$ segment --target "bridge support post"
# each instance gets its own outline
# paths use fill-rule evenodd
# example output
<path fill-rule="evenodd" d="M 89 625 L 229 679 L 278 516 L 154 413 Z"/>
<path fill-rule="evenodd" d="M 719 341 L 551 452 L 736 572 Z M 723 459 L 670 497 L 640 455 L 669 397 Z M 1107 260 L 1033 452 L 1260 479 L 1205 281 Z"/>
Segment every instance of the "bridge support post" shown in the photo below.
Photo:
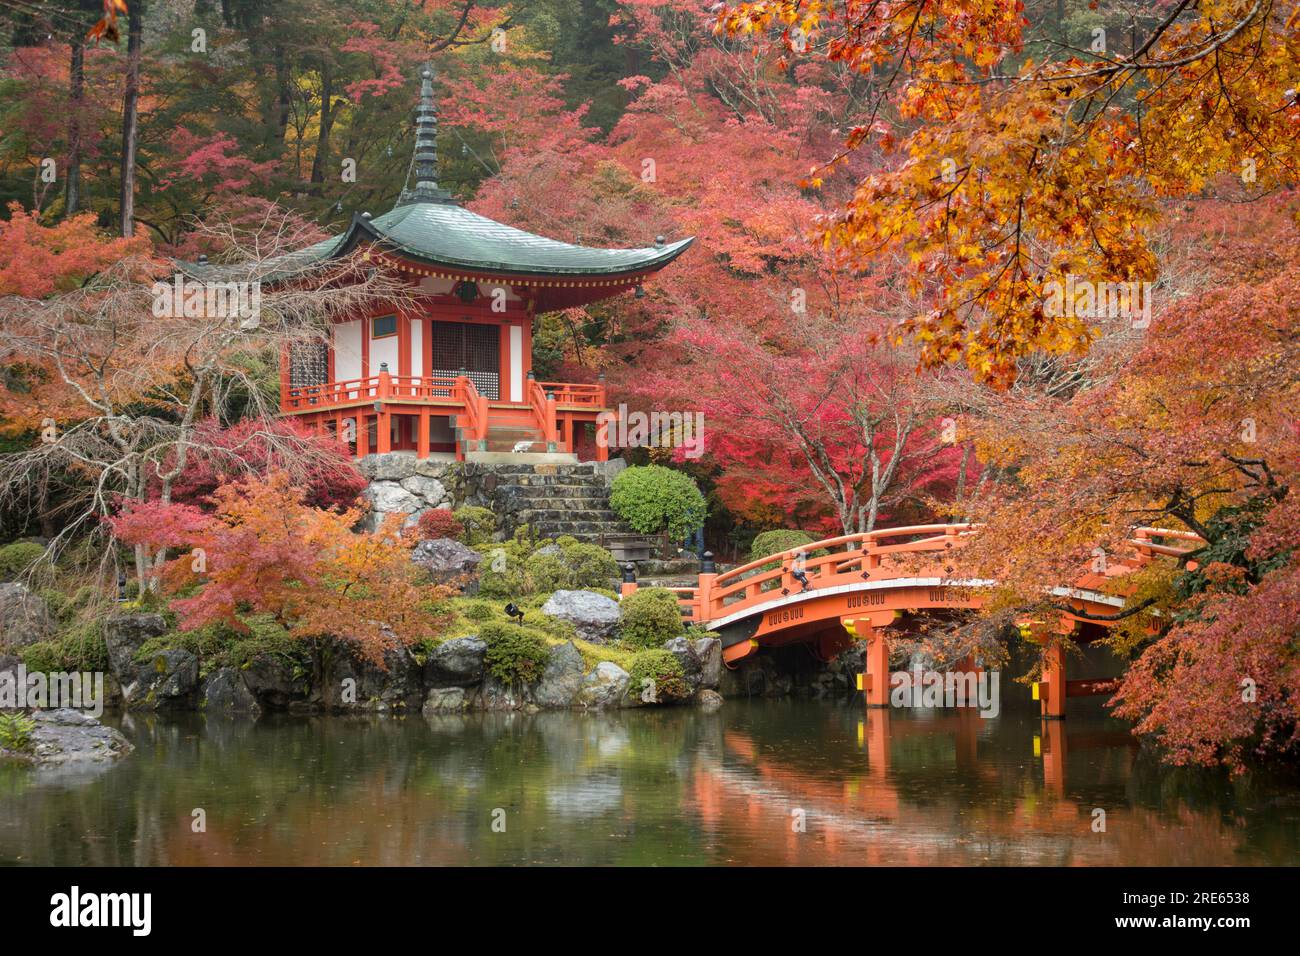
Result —
<path fill-rule="evenodd" d="M 865 671 L 859 678 L 859 688 L 864 692 L 866 707 L 871 708 L 885 708 L 889 706 L 889 674 L 888 670 L 889 658 L 888 640 L 882 628 L 877 626 L 871 617 L 857 618 L 842 618 L 841 623 L 852 639 L 866 640 Z M 892 621 L 893 615 L 892 610 L 888 615 Z"/>
<path fill-rule="evenodd" d="M 1064 646 L 1060 640 L 1050 640 L 1044 648 L 1043 657 L 1042 676 L 1039 686 L 1039 696 L 1042 718 L 1046 720 L 1064 719 L 1066 712 L 1066 670 Z"/>

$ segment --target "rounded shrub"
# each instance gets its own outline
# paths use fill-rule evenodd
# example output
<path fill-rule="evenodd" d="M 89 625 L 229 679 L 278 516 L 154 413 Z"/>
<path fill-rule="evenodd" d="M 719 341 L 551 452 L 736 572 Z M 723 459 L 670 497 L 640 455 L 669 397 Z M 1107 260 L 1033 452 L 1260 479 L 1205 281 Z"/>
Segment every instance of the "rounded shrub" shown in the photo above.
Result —
<path fill-rule="evenodd" d="M 683 472 L 657 465 L 629 467 L 619 474 L 613 482 L 610 500 L 610 507 L 639 534 L 656 534 L 666 531 L 672 539 L 681 540 L 702 526 L 707 513 L 705 498 L 692 478 Z"/>
<path fill-rule="evenodd" d="M 617 564 L 609 551 L 597 545 L 580 542 L 571 537 L 563 536 L 553 544 L 541 547 L 525 560 L 525 569 L 530 593 L 547 593 L 562 589 L 572 590 L 608 587 L 618 573 Z"/>
<path fill-rule="evenodd" d="M 671 652 L 663 649 L 643 650 L 634 655 L 628 667 L 629 678 L 628 693 L 644 701 L 647 689 L 653 689 L 653 696 L 658 703 L 685 699 L 690 692 L 681 663 Z"/>
<path fill-rule="evenodd" d="M 451 511 L 443 509 L 432 509 L 423 513 L 416 522 L 416 538 L 422 541 L 440 539 L 459 539 L 465 532 L 464 527 Z"/>
<path fill-rule="evenodd" d="M 663 588 L 650 587 L 637 590 L 622 599 L 620 607 L 622 619 L 621 630 L 623 642 L 633 646 L 644 648 L 657 648 L 666 641 L 681 634 L 684 630 L 678 598 L 675 593 Z"/>
<path fill-rule="evenodd" d="M 30 542 L 19 542 L 0 547 L 0 581 L 8 581 L 16 579 L 45 554 L 45 549 L 42 545 Z"/>
<path fill-rule="evenodd" d="M 806 532 L 792 529 L 777 529 L 763 532 L 757 535 L 752 542 L 749 559 L 753 561 L 794 548 L 812 543 L 815 539 Z"/>
<path fill-rule="evenodd" d="M 479 632 L 479 636 L 487 645 L 485 663 L 490 674 L 504 684 L 531 683 L 540 678 L 550 655 L 550 649 L 544 638 L 529 628 L 513 624 L 497 623 L 484 625 Z"/>
<path fill-rule="evenodd" d="M 455 519 L 464 528 L 460 539 L 468 546 L 473 547 L 490 542 L 496 530 L 496 517 L 490 509 L 478 506 L 466 505 L 455 510 L 452 514 Z"/>

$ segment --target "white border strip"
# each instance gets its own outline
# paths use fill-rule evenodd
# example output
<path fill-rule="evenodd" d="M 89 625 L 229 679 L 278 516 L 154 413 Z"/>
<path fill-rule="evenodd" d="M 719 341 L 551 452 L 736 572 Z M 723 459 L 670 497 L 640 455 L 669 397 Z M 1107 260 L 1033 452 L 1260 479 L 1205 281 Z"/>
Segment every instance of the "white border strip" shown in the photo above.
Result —
<path fill-rule="evenodd" d="M 882 589 L 918 587 L 955 587 L 972 588 L 989 587 L 995 585 L 996 581 L 979 579 L 951 580 L 938 577 L 921 578 L 901 578 L 870 582 L 852 583 L 793 593 L 763 604 L 751 606 L 709 622 L 705 625 L 707 629 L 714 630 L 743 619 L 783 607 L 825 596 Z"/>

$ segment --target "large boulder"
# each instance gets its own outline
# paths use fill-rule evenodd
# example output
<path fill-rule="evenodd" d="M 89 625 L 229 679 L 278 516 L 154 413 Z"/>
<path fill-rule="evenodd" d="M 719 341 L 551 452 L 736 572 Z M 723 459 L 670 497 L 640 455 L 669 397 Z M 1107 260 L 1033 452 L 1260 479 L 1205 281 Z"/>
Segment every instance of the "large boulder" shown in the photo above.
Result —
<path fill-rule="evenodd" d="M 325 662 L 320 690 L 322 701 L 330 709 L 346 711 L 383 712 L 418 708 L 423 700 L 421 668 L 408 647 L 392 645 L 384 651 L 382 664 L 364 656 L 354 644 L 341 639 L 322 643 L 322 657 Z"/>
<path fill-rule="evenodd" d="M 663 647 L 671 653 L 682 666 L 683 675 L 692 693 L 702 686 L 703 667 L 691 641 L 682 635 L 664 643 Z"/>
<path fill-rule="evenodd" d="M 371 502 L 372 511 L 377 514 L 384 515 L 395 512 L 409 514 L 418 510 L 422 507 L 420 500 L 400 484 L 392 481 L 375 481 L 368 486 L 362 495 Z"/>
<path fill-rule="evenodd" d="M 603 661 L 584 677 L 576 702 L 581 706 L 587 708 L 600 709 L 620 706 L 627 689 L 630 678 L 629 673 L 613 662 Z"/>
<path fill-rule="evenodd" d="M 481 690 L 473 702 L 481 709 L 486 711 L 537 710 L 531 699 L 531 687 L 519 683 L 507 684 L 489 675 L 483 682 Z"/>
<path fill-rule="evenodd" d="M 142 645 L 151 639 L 167 633 L 167 623 L 161 614 L 132 614 L 107 619 L 104 634 L 110 669 L 121 684 L 125 685 L 127 679 L 134 676 L 136 655 Z"/>
<path fill-rule="evenodd" d="M 368 455 L 357 462 L 357 466 L 363 476 L 373 481 L 382 481 L 397 482 L 411 477 L 416 474 L 419 460 L 416 456 L 408 452 L 391 452 L 389 453 Z"/>
<path fill-rule="evenodd" d="M 706 689 L 700 691 L 696 698 L 696 702 L 705 713 L 713 713 L 719 710 L 724 705 L 724 700 L 722 696 L 714 690 Z"/>
<path fill-rule="evenodd" d="M 258 715 L 262 710 L 256 698 L 245 684 L 242 670 L 232 667 L 222 667 L 215 670 L 203 681 L 200 693 L 200 706 L 206 713 L 232 715 L 241 714 Z"/>
<path fill-rule="evenodd" d="M 450 639 L 438 645 L 427 656 L 424 671 L 425 683 L 431 687 L 470 687 L 482 683 L 484 676 L 484 662 L 487 649 L 486 642 L 475 636 Z"/>
<path fill-rule="evenodd" d="M 572 706 L 583 683 L 585 667 L 581 654 L 571 641 L 552 649 L 533 695 L 534 702 L 543 708 L 564 708 Z"/>
<path fill-rule="evenodd" d="M 259 654 L 241 668 L 245 684 L 264 710 L 296 709 L 306 707 L 312 703 L 310 673 L 281 655 Z"/>
<path fill-rule="evenodd" d="M 552 594 L 541 610 L 548 616 L 567 621 L 572 624 L 580 637 L 594 643 L 604 643 L 616 636 L 620 620 L 619 604 L 613 600 L 594 592 L 582 590 L 560 590 Z"/>
<path fill-rule="evenodd" d="M 131 710 L 163 710 L 190 709 L 195 705 L 198 686 L 198 659 L 193 653 L 180 649 L 169 649 L 150 654 L 127 672 L 126 678 L 119 677 L 124 704 Z"/>
<path fill-rule="evenodd" d="M 411 560 L 426 570 L 434 583 L 456 585 L 464 595 L 478 594 L 479 584 L 477 569 L 482 559 L 482 555 L 456 540 L 442 538 L 421 541 L 412 549 Z"/>
<path fill-rule="evenodd" d="M 120 689 L 123 702 L 127 708 L 134 710 L 157 710 L 186 709 L 195 705 L 198 688 L 198 661 L 193 653 L 179 649 L 167 649 L 140 659 L 140 650 L 147 641 L 165 634 L 169 628 L 161 614 L 134 614 L 110 618 L 105 623 L 105 640 L 110 670 Z"/>
<path fill-rule="evenodd" d="M 448 687 L 446 688 L 433 688 L 428 691 L 422 710 L 425 715 L 452 713 L 458 713 L 465 710 L 467 702 L 465 690 L 460 687 Z"/>
<path fill-rule="evenodd" d="M 21 647 L 47 639 L 55 632 L 55 623 L 44 600 L 31 592 L 23 583 L 0 583 L 0 649 Z"/>
<path fill-rule="evenodd" d="M 710 689 L 717 689 L 720 684 L 723 666 L 722 645 L 720 639 L 707 637 L 695 640 L 692 645 L 696 656 L 700 662 L 701 666 L 700 687 Z"/>
<path fill-rule="evenodd" d="M 435 507 L 445 499 L 446 493 L 443 485 L 438 479 L 417 474 L 400 480 L 400 485 L 407 492 L 422 500 L 427 507 Z"/>
<path fill-rule="evenodd" d="M 106 762 L 116 760 L 130 753 L 134 748 L 121 733 L 78 711 L 69 709 L 37 711 L 30 718 L 35 724 L 28 747 L 20 752 L 0 750 L 4 756 L 40 766 L 55 766 L 80 762 Z"/>

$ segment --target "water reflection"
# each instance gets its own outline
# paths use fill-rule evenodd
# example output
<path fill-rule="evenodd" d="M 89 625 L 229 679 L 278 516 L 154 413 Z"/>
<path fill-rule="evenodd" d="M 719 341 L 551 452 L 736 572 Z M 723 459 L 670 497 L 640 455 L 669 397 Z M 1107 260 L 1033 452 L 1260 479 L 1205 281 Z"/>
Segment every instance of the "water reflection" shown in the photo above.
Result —
<path fill-rule="evenodd" d="M 1121 725 L 1084 712 L 1052 725 L 1025 711 L 986 721 L 969 712 L 867 712 L 848 704 L 732 701 L 716 716 L 685 709 L 592 716 L 557 714 L 389 719 L 126 719 L 121 726 L 139 748 L 125 763 L 92 774 L 50 775 L 0 769 L 0 863 L 123 865 L 391 864 L 396 865 L 567 863 L 614 864 L 1293 864 L 1300 858 L 1300 803 L 1294 790 L 1269 780 L 1164 768 L 1134 745 Z M 207 832 L 193 833 L 193 810 L 205 810 Z M 1093 832 L 1094 810 L 1106 810 L 1106 832 Z"/>

